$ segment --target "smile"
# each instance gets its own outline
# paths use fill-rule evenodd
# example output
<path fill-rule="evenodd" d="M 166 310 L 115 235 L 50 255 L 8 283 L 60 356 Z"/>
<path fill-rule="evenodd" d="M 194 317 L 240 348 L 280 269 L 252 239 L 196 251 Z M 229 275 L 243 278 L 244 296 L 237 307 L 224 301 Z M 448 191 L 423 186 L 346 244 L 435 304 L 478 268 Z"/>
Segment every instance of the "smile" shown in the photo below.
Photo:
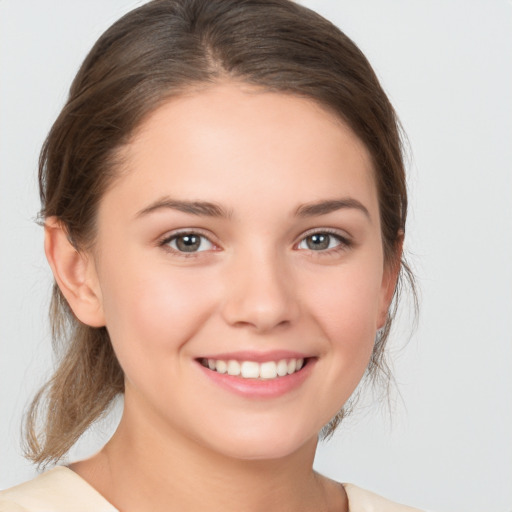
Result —
<path fill-rule="evenodd" d="M 244 361 L 203 358 L 200 361 L 203 366 L 211 370 L 220 374 L 227 374 L 231 376 L 237 376 L 246 379 L 255 379 L 270 380 L 291 375 L 299 371 L 303 368 L 305 362 L 303 358 L 299 358 L 281 359 L 277 361 L 268 361 L 260 363 L 255 361 L 248 360 Z"/>

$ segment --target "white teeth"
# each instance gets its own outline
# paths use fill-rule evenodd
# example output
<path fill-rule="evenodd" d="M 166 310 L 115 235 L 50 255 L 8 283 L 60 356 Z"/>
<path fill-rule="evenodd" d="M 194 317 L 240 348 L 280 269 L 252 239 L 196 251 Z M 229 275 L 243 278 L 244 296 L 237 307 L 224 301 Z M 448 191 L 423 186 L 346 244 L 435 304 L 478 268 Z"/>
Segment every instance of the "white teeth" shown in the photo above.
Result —
<path fill-rule="evenodd" d="M 260 367 L 260 378 L 265 379 L 273 379 L 277 377 L 277 366 L 275 362 L 271 361 L 270 362 L 266 362 L 261 364 Z"/>
<path fill-rule="evenodd" d="M 229 360 L 227 364 L 227 372 L 229 375 L 236 376 L 240 375 L 240 364 L 238 361 L 234 360 Z"/>
<path fill-rule="evenodd" d="M 286 360 L 280 360 L 277 364 L 277 375 L 282 376 L 283 376 L 287 375 L 288 371 L 287 370 L 288 365 Z"/>
<path fill-rule="evenodd" d="M 225 361 L 219 360 L 215 362 L 215 368 L 217 372 L 223 374 L 227 372 L 227 364 Z"/>
<path fill-rule="evenodd" d="M 261 363 L 253 361 L 221 360 L 211 359 L 201 359 L 203 366 L 222 374 L 228 374 L 232 376 L 238 376 L 248 379 L 262 379 L 269 380 L 292 374 L 300 370 L 304 365 L 304 358 L 297 359 L 284 359 L 276 361 L 269 361 Z"/>
<path fill-rule="evenodd" d="M 245 361 L 241 364 L 241 373 L 242 377 L 247 378 L 258 378 L 260 373 L 260 370 L 259 365 L 257 362 Z"/>
<path fill-rule="evenodd" d="M 290 374 L 294 373 L 296 371 L 297 363 L 296 359 L 292 359 L 288 362 L 287 369 L 287 373 Z"/>

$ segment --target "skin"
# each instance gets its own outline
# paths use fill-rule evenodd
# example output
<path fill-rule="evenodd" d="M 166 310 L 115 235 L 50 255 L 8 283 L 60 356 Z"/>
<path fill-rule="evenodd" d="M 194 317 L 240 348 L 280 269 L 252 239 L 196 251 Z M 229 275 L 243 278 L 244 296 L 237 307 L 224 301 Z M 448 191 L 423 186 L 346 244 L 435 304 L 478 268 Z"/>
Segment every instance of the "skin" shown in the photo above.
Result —
<path fill-rule="evenodd" d="M 97 456 L 71 466 L 121 511 L 165 511 L 174 510 L 319 511 L 348 510 L 343 487 L 312 472 L 318 432 L 344 404 L 360 380 L 371 356 L 376 330 L 384 324 L 397 275 L 384 264 L 377 194 L 370 157 L 365 147 L 346 124 L 314 102 L 293 96 L 266 92 L 241 84 L 223 83 L 168 101 L 146 120 L 123 151 L 123 171 L 99 204 L 95 248 L 87 254 L 74 251 L 57 219 L 49 219 L 46 226 L 46 252 L 59 285 L 79 319 L 92 326 L 106 325 L 126 379 L 124 414 L 116 434 Z M 306 379 L 290 391 L 276 397 L 256 398 L 233 393 L 207 379 L 197 359 L 243 350 L 261 354 L 274 350 L 292 350 L 305 354 L 312 362 Z M 206 201 L 222 207 L 225 217 L 183 212 L 168 205 L 172 201 Z M 184 230 L 204 236 L 200 250 L 184 255 L 171 237 Z M 308 215 L 296 215 L 301 206 L 343 199 L 333 211 L 310 211 Z M 327 249 L 308 246 L 312 233 L 331 233 Z"/>

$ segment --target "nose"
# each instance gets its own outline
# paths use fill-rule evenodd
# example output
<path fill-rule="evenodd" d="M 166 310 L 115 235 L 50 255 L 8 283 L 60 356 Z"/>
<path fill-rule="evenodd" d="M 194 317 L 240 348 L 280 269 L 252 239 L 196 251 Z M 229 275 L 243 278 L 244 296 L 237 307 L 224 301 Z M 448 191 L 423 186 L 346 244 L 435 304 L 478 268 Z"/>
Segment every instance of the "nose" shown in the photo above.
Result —
<path fill-rule="evenodd" d="M 299 304 L 292 273 L 283 258 L 279 258 L 269 251 L 270 254 L 258 254 L 242 255 L 231 265 L 227 274 L 225 299 L 222 309 L 222 314 L 226 322 L 232 326 L 239 327 L 248 327 L 259 333 L 264 333 L 293 324 L 299 316 Z"/>

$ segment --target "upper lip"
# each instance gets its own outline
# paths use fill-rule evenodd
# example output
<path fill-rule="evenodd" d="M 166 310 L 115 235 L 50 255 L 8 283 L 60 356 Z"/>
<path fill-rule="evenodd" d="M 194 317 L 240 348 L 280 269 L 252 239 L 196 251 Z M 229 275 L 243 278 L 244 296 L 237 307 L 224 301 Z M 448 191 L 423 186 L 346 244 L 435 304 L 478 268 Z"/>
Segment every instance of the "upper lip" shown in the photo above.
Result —
<path fill-rule="evenodd" d="M 305 359 L 312 356 L 303 353 L 286 350 L 275 350 L 271 351 L 260 352 L 254 351 L 240 351 L 225 353 L 213 354 L 201 356 L 199 359 L 207 359 L 222 360 L 226 361 L 230 360 L 243 361 L 252 361 L 261 363 L 269 361 L 277 361 L 285 359 Z"/>

